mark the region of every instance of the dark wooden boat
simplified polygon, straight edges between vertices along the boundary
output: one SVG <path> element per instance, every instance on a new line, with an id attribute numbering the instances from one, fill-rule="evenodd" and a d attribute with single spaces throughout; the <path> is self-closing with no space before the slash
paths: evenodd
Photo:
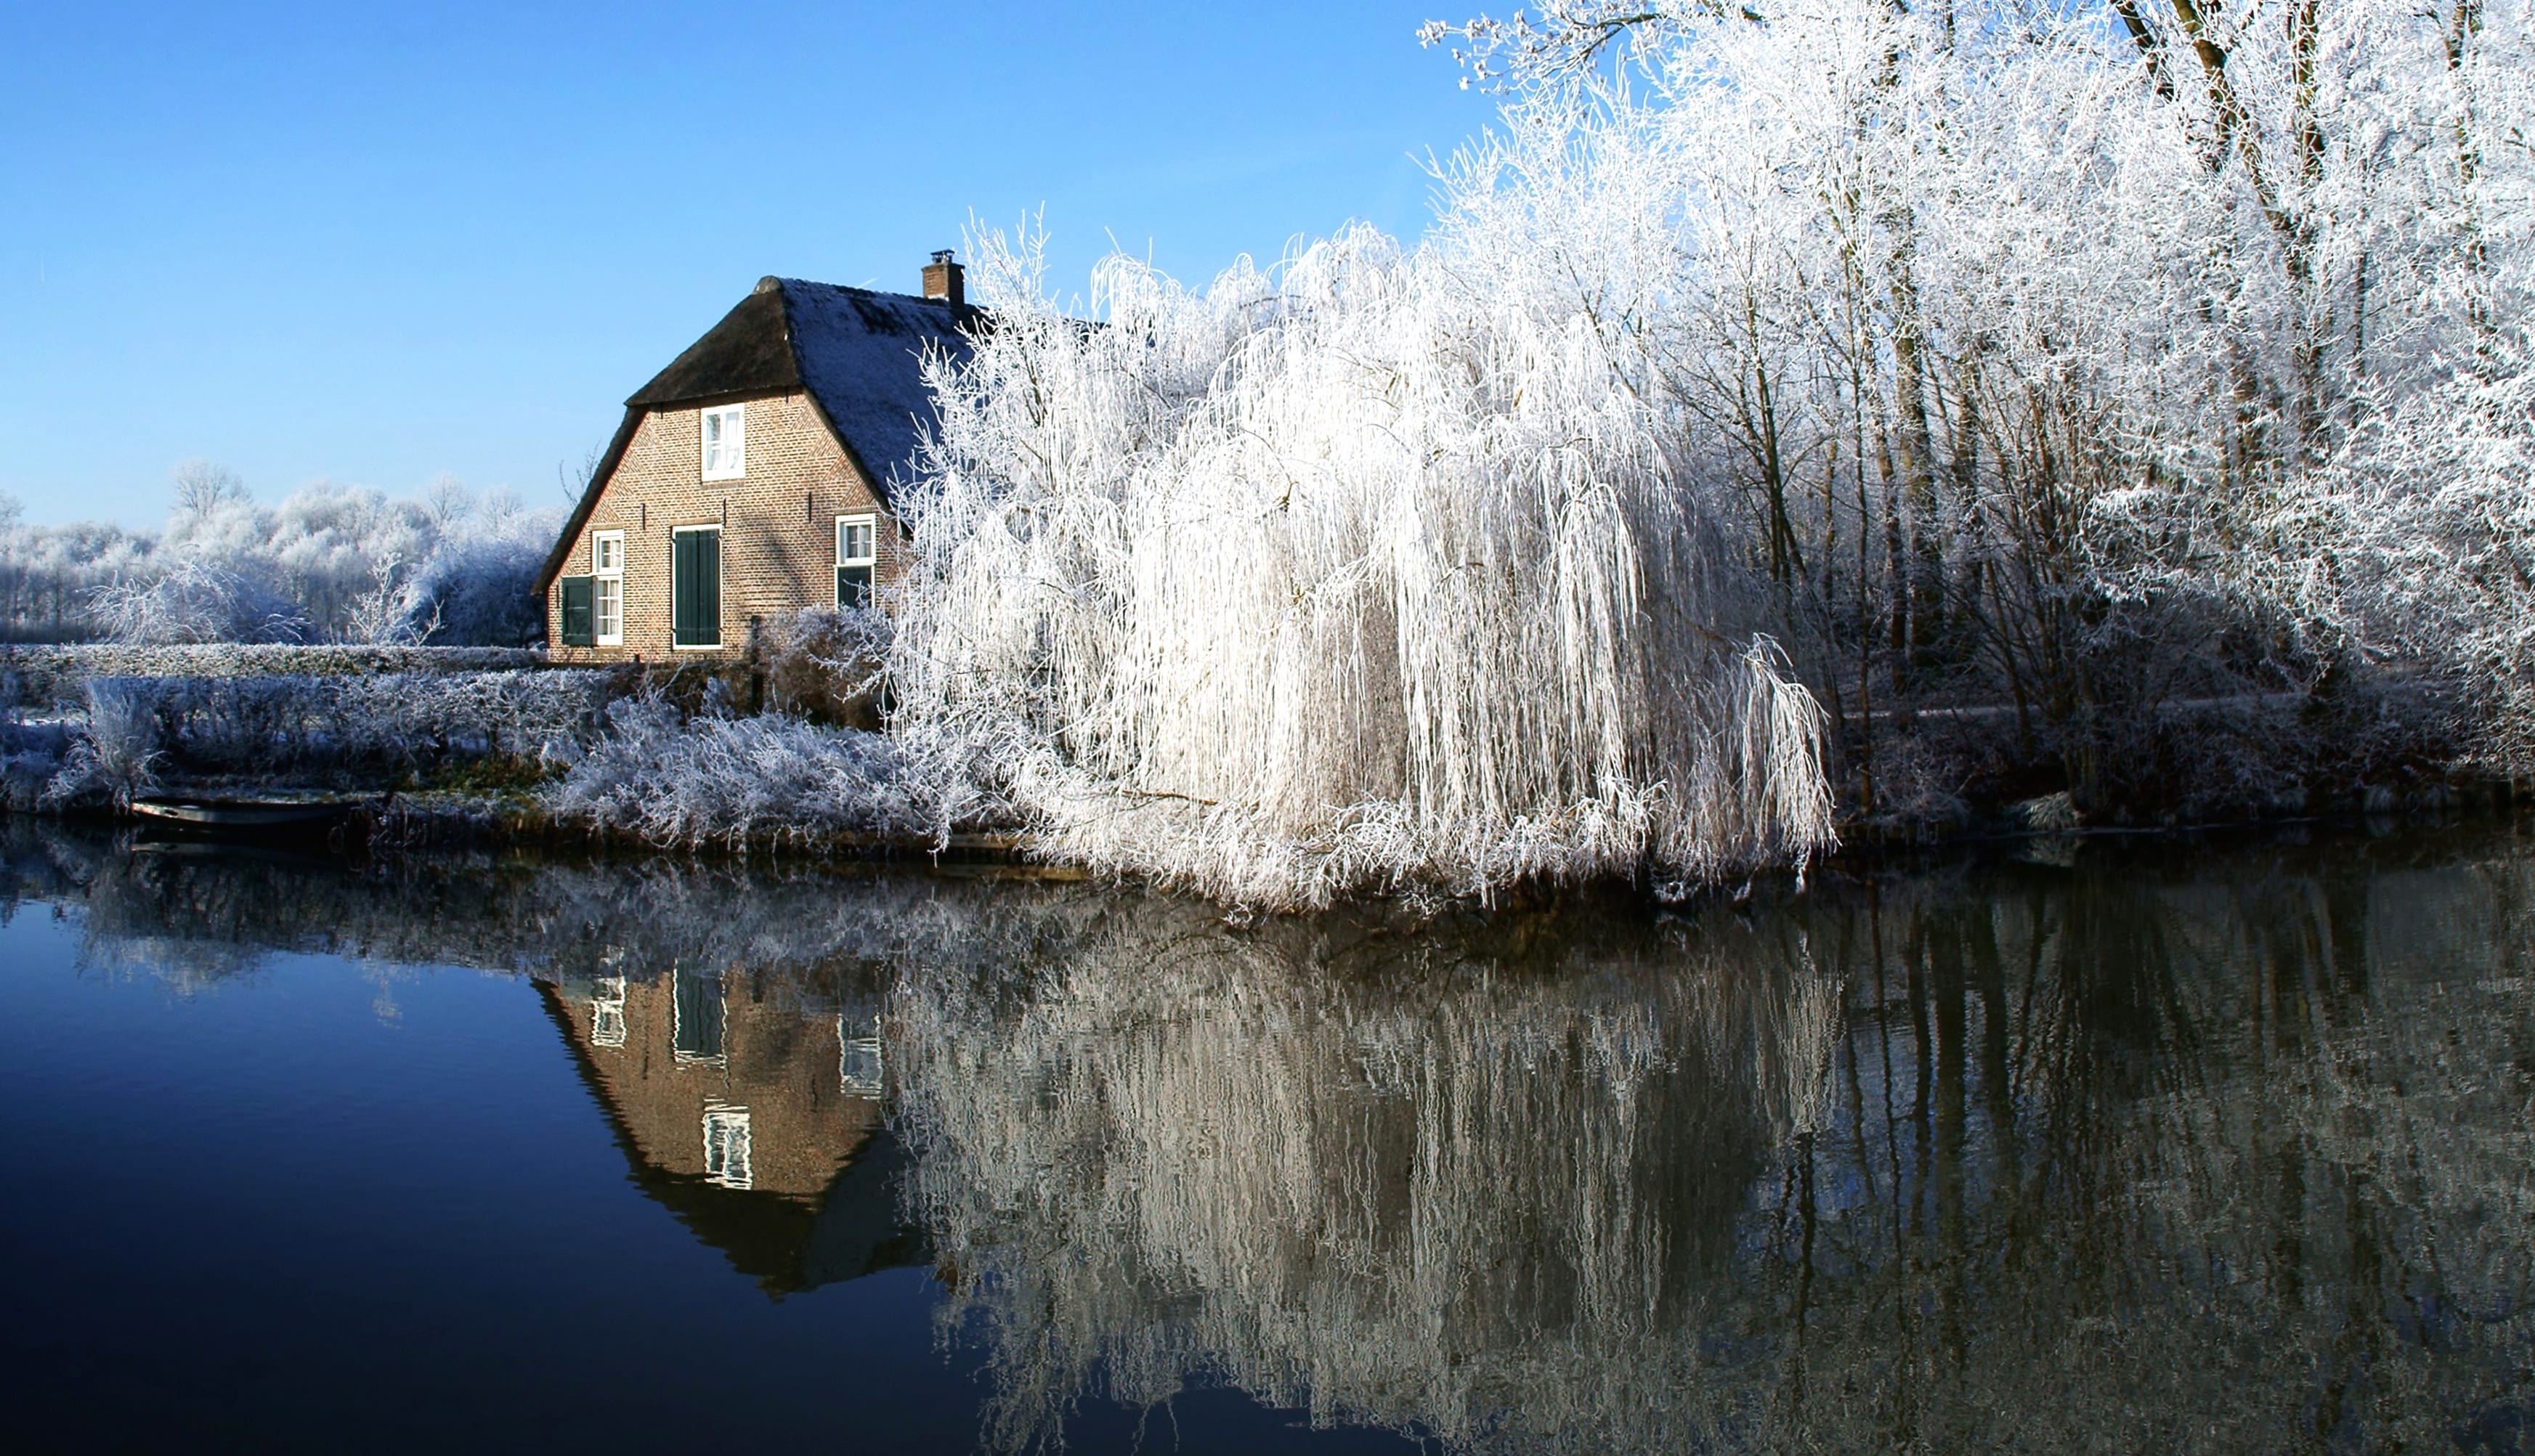
<path id="1" fill-rule="evenodd" d="M 134 799 L 130 809 L 138 819 L 171 827 L 215 831 L 280 833 L 328 830 L 356 812 L 378 807 L 371 797 L 324 792 L 272 791 L 188 795 L 155 795 Z"/>

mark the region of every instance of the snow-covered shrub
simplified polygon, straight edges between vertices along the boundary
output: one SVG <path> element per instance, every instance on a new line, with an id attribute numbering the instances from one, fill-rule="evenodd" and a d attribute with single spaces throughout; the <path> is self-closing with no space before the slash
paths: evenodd
<path id="1" fill-rule="evenodd" d="M 891 619 L 882 611 L 815 606 L 775 618 L 768 624 L 758 645 L 769 704 L 780 710 L 821 721 L 877 726 L 873 706 L 881 686 L 894 630 Z"/>
<path id="2" fill-rule="evenodd" d="M 549 542 L 505 537 L 447 542 L 415 571 L 406 588 L 402 629 L 414 639 L 451 644 L 514 645 L 542 642 L 545 629 L 543 605 L 535 592 L 535 577 Z"/>
<path id="3" fill-rule="evenodd" d="M 43 792 L 48 804 L 74 804 L 100 797 L 120 808 L 156 787 L 166 756 L 162 750 L 159 713 L 150 679 L 94 679 L 88 685 L 86 720 L 69 744 L 59 770 Z"/>
<path id="4" fill-rule="evenodd" d="M 944 421 L 913 515 L 915 556 L 892 665 L 899 733 L 913 744 L 986 745 L 1002 782 L 1057 856 L 1247 901 L 1303 906 L 1381 886 L 1483 894 L 1517 880 L 1638 874 L 1698 880 L 1805 861 L 1831 841 L 1818 706 L 1750 630 L 1758 597 L 1719 548 L 1723 506 L 1669 466 L 1653 416 L 1614 371 L 1587 311 L 1470 290 L 1451 259 L 1357 230 L 1302 251 L 1273 277 L 1241 267 L 1194 293 L 1124 258 L 1104 263 L 1096 285 L 1106 327 L 1087 330 L 1045 302 L 1034 253 L 988 242 L 973 273 L 998 321 L 963 371 L 936 370 Z"/>
<path id="5" fill-rule="evenodd" d="M 619 700 L 608 710 L 606 732 L 543 794 L 546 805 L 560 819 L 588 827 L 632 833 L 661 845 L 718 842 L 739 848 L 765 839 L 813 844 L 824 836 L 861 832 L 910 837 L 933 832 L 943 819 L 931 795 L 908 775 L 897 745 L 877 733 L 818 726 L 780 712 L 740 718 L 711 713 L 689 718 L 657 693 Z"/>
<path id="6" fill-rule="evenodd" d="M 58 776 L 74 743 L 66 725 L 59 720 L 24 721 L 13 714 L 0 723 L 0 806 L 14 813 L 39 808 L 54 779 Z"/>
<path id="7" fill-rule="evenodd" d="M 222 642 L 284 642 L 301 640 L 309 623 L 303 611 L 257 573 L 245 572 L 199 557 L 187 557 L 148 579 L 116 579 L 92 589 L 87 598 L 89 613 L 106 637 L 118 642 L 142 644 Z"/>

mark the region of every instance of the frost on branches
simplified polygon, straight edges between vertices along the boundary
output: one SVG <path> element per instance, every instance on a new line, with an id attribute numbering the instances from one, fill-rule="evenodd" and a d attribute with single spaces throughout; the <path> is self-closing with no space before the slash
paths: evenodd
<path id="1" fill-rule="evenodd" d="M 1389 886 L 1482 894 L 1519 879 L 1653 874 L 1675 882 L 1804 861 L 1831 841 L 1819 708 L 1753 626 L 1755 601 L 1715 534 L 1711 503 L 1671 469 L 1650 413 L 1577 310 L 1528 309 L 1464 283 L 1447 258 L 1356 230 L 1307 249 L 1270 276 L 1241 266 L 1195 292 L 1121 258 L 1101 266 L 1095 327 L 1064 318 L 1045 301 L 1035 250 L 987 242 L 972 273 L 997 319 L 965 371 L 936 377 L 944 407 L 895 657 L 900 735 L 921 744 L 981 744 L 1050 855 L 1249 902 L 1292 907 Z"/>
<path id="2" fill-rule="evenodd" d="M 2058 787 L 2086 819 L 2157 821 L 2233 816 L 2320 794 L 2339 804 L 2456 771 L 2535 772 L 2535 569 L 2527 468 L 2535 391 L 2525 347 L 2535 230 L 2535 34 L 2524 0 L 2267 0 L 1768 4 L 1552 0 L 1523 14 L 1427 30 L 1512 97 L 1506 131 L 1457 159 L 1435 235 L 1477 286 L 1505 296 L 1578 298 L 1688 476 L 1726 503 L 1732 552 L 1774 583 L 1776 635 L 1840 726 L 1845 790 L 1866 818 L 1928 819 Z"/>
<path id="3" fill-rule="evenodd" d="M 2035 4 L 1557 0 L 1521 16 L 1426 28 L 1509 98 L 1502 128 L 1440 168 L 1441 212 L 1414 252 L 1358 230 L 1191 291 L 1125 260 L 1102 268 L 1084 325 L 1050 308 L 1031 247 L 984 247 L 981 284 L 998 321 L 947 399 L 894 666 L 901 737 L 923 761 L 983 760 L 1057 855 L 1276 904 L 1399 883 L 1479 892 L 1517 879 L 1641 872 L 1689 881 L 1805 858 L 1829 839 L 1828 763 L 1846 814 L 1902 826 L 2043 803 L 2073 821 L 2177 822 L 2450 793 L 2447 775 L 2535 773 L 2535 397 L 2524 308 L 2535 279 L 2535 37 L 2525 0 Z"/>

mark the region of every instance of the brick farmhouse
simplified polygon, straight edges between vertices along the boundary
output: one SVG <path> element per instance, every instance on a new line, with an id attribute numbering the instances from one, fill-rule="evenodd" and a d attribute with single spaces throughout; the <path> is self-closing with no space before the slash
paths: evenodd
<path id="1" fill-rule="evenodd" d="M 869 605 L 903 568 L 903 535 L 892 496 L 906 483 L 920 433 L 936 416 L 920 371 L 928 349 L 965 357 L 967 334 L 982 316 L 965 303 L 960 268 L 946 251 L 923 269 L 923 297 L 771 276 L 635 395 L 538 578 L 552 657 L 567 662 L 726 660 L 746 651 L 753 625 L 812 605 Z"/>
<path id="2" fill-rule="evenodd" d="M 903 1151 L 885 1124 L 883 1044 L 867 998 L 825 1002 L 779 978 L 672 965 L 649 975 L 603 973 L 633 969 L 619 962 L 538 986 L 547 1009 L 629 1163 L 631 1181 L 773 1296 L 811 1288 L 922 1259 L 921 1242 L 897 1227 L 896 1185 L 903 1170 Z"/>

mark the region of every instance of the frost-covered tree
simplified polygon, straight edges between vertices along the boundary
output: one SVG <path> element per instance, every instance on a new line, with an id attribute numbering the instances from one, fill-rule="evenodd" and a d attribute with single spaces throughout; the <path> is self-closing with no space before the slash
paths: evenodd
<path id="1" fill-rule="evenodd" d="M 898 647 L 902 735 L 990 761 L 1056 853 L 1250 897 L 1304 902 L 1397 880 L 1459 889 L 1642 867 L 1690 879 L 1809 853 L 1827 833 L 1812 703 L 1839 727 L 1827 757 L 1858 813 L 1915 819 L 2064 787 L 2081 817 L 2175 817 L 2283 805 L 2383 773 L 2535 766 L 2524 328 L 2535 207 L 2529 10 L 2523 0 L 2109 0 L 2089 4 L 1558 0 L 1526 16 L 1427 28 L 1509 96 L 1503 127 L 1440 168 L 1441 212 L 1414 249 L 1357 230 L 1189 290 L 1124 259 L 1102 265 L 1084 324 L 1056 314 L 1029 247 L 983 246 L 979 279 L 997 319 L 965 370 L 939 375 L 945 408 Z"/>
<path id="2" fill-rule="evenodd" d="M 1062 317 L 1045 298 L 1035 247 L 984 241 L 971 272 L 996 319 L 963 370 L 935 373 L 943 408 L 897 646 L 900 734 L 920 745 L 984 744 L 1006 790 L 1059 855 L 1245 900 L 1302 905 L 1380 885 L 1483 893 L 1515 880 L 1640 873 L 1675 882 L 1805 860 L 1830 840 L 1817 706 L 1753 628 L 1756 600 L 1717 534 L 1718 509 L 1698 480 L 1674 472 L 1653 414 L 1599 341 L 1593 316 L 1557 298 L 1537 307 L 1467 280 L 1464 256 L 1354 230 L 1297 254 L 1272 275 L 1238 266 L 1199 292 L 1118 258 L 1096 275 L 1097 327 Z"/>
<path id="3" fill-rule="evenodd" d="M 1699 0 L 1558 0 L 1528 16 L 1428 28 L 1514 98 L 1507 131 L 1458 160 L 1440 229 L 1470 236 L 1500 289 L 1567 291 L 1588 302 L 1623 369 L 1658 404 L 1682 467 L 1739 502 L 1741 552 L 1780 586 L 1790 646 L 1845 727 L 1865 809 L 1914 791 L 1884 772 L 1928 705 L 2012 709 L 2005 754 L 2056 763 L 2089 811 L 2211 806 L 2355 746 L 2271 724 L 2220 770 L 2204 704 L 2463 688 L 2408 715 L 2425 767 L 2460 739 L 2520 743 L 2524 689 L 2488 646 L 2527 613 L 2512 571 L 2524 523 L 2460 502 L 2513 489 L 2507 470 L 2528 431 L 2520 360 L 2529 251 L 2529 17 L 2522 3 L 2342 0 L 2198 5 L 2180 0 L 1906 7 L 1867 0 L 1721 7 Z M 2430 599 L 2459 604 L 2433 633 L 2414 607 Z"/>

